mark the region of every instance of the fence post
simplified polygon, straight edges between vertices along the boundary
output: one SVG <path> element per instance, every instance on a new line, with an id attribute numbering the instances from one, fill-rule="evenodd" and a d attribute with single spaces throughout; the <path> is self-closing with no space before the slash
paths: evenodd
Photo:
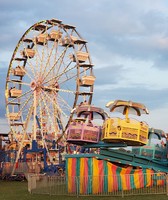
<path id="1" fill-rule="evenodd" d="M 79 196 L 79 185 L 78 176 L 74 177 L 76 178 L 76 192 L 78 198 Z"/>
<path id="2" fill-rule="evenodd" d="M 29 193 L 32 193 L 32 185 L 31 181 L 32 183 L 32 179 L 29 173 L 28 175 L 28 179 L 27 177 L 28 181 L 28 189 Z"/>
<path id="3" fill-rule="evenodd" d="M 49 194 L 51 197 L 51 176 L 48 176 L 49 189 Z"/>
<path id="4" fill-rule="evenodd" d="M 168 197 L 168 174 L 166 174 L 166 194 Z"/>
<path id="5" fill-rule="evenodd" d="M 121 185 L 122 189 L 121 187 L 122 199 L 124 196 L 124 191 L 122 183 L 122 182 L 121 180 Z M 127 175 L 121 175 L 122 177 Z"/>
<path id="6" fill-rule="evenodd" d="M 122 199 L 124 196 L 124 190 L 122 188 Z"/>

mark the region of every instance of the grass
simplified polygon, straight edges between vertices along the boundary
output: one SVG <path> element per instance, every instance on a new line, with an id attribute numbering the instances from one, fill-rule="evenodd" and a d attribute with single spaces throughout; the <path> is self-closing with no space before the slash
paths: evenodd
<path id="1" fill-rule="evenodd" d="M 167 196 L 165 195 L 153 195 L 129 196 L 122 198 L 123 197 L 99 196 L 86 196 L 82 197 L 68 196 L 54 196 L 34 194 L 30 194 L 27 189 L 27 181 L 20 182 L 18 181 L 0 181 L 0 200 L 111 200 L 109 199 L 116 200 L 143 200 L 167 200 Z"/>

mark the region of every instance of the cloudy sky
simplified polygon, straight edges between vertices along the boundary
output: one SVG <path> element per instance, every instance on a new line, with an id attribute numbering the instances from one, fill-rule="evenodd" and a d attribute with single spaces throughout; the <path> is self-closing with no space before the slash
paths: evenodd
<path id="1" fill-rule="evenodd" d="M 142 116 L 141 119 L 146 121 L 150 127 L 158 128 L 168 132 L 168 0 L 142 0 L 140 1 L 130 0 L 52 0 L 48 1 L 44 0 L 31 0 L 27 1 L 23 0 L 1 0 L 0 3 L 0 94 L 1 99 L 0 108 L 0 128 L 1 132 L 7 132 L 9 129 L 5 115 L 5 99 L 4 95 L 5 89 L 6 76 L 10 60 L 14 49 L 19 39 L 28 28 L 35 23 L 44 19 L 56 18 L 61 20 L 66 24 L 71 24 L 76 26 L 77 30 L 88 42 L 88 46 L 94 67 L 94 73 L 97 78 L 95 82 L 93 103 L 105 109 L 105 105 L 108 101 L 117 99 L 130 100 L 142 103 L 146 105 L 150 112 L 149 116 Z"/>

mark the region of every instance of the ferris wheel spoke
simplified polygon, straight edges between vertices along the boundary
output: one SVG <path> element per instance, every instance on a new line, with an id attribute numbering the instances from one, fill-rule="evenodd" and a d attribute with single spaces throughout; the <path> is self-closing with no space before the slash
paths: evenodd
<path id="1" fill-rule="evenodd" d="M 36 77 L 35 70 L 34 71 L 35 66 L 34 68 L 31 63 L 27 62 L 27 63 L 30 67 L 31 70 L 34 77 Z"/>
<path id="2" fill-rule="evenodd" d="M 59 112 L 61 113 L 66 117 L 68 117 L 58 105 L 59 104 L 57 104 L 52 100 L 54 99 L 50 97 L 47 93 L 48 92 L 44 92 L 44 94 L 49 100 L 51 102 L 55 105 Z"/>
<path id="3" fill-rule="evenodd" d="M 59 48 L 58 42 L 56 43 L 54 42 L 55 49 L 55 53 L 53 59 L 54 60 L 58 59 L 57 58 L 58 52 L 58 46 Z M 55 44 L 56 44 L 56 45 L 55 46 Z"/>
<path id="4" fill-rule="evenodd" d="M 65 56 L 65 54 L 64 54 L 61 59 L 60 63 L 57 67 L 57 72 L 55 74 L 57 77 L 57 73 L 58 74 L 62 64 L 63 62 L 64 64 L 63 60 Z M 72 62 L 69 62 L 69 63 L 64 70 L 66 70 Z"/>
<path id="5" fill-rule="evenodd" d="M 63 60 L 65 56 L 66 52 L 62 57 L 60 63 L 57 67 L 57 69 L 55 75 L 56 76 L 57 76 L 61 68 L 61 66 L 62 64 L 66 66 L 64 69 L 64 71 L 69 67 L 72 62 L 73 61 L 68 62 L 70 63 L 66 65 L 64 64 L 64 60 Z M 56 49 L 55 58 L 56 59 L 57 50 L 59 49 Z M 58 46 L 58 45 L 57 44 L 57 46 Z"/>
<path id="6" fill-rule="evenodd" d="M 8 80 L 8 82 L 21 85 L 30 86 L 30 83 L 23 82 L 20 80 Z"/>
<path id="7" fill-rule="evenodd" d="M 41 117 L 40 122 L 40 127 L 41 125 L 40 130 L 42 138 L 42 143 L 43 147 L 45 147 L 47 152 L 47 156 L 49 157 L 50 162 L 52 162 L 52 159 L 50 154 L 49 151 L 45 138 L 45 133 L 43 131 L 43 126 L 42 122 L 44 115 L 43 116 L 43 111 L 42 104 L 41 104 L 43 101 L 42 97 L 41 100 L 40 98 L 38 103 L 39 105 L 39 109 L 40 119 Z M 45 109 L 46 111 L 46 108 Z"/>
<path id="8" fill-rule="evenodd" d="M 45 48 L 45 44 L 42 49 L 42 61 L 41 61 L 40 65 L 40 69 L 39 73 L 40 71 L 40 76 L 41 76 L 44 62 L 41 62 L 44 61 L 44 56 Z"/>
<path id="9" fill-rule="evenodd" d="M 55 98 L 53 98 L 53 102 L 55 102 L 53 104 L 54 116 L 57 116 L 55 117 L 54 118 L 54 126 L 58 129 L 56 130 L 60 130 L 58 131 L 59 133 L 61 129 L 62 132 L 63 126 L 64 128 L 61 117 L 62 115 L 63 114 L 59 111 L 57 103 L 54 101 Z M 55 138 L 59 139 L 58 138 L 58 136 L 55 131 Z"/>
<path id="10" fill-rule="evenodd" d="M 34 107 L 33 102 L 34 104 L 33 100 L 28 110 L 27 116 L 25 120 L 24 126 L 24 130 L 27 130 L 29 121 L 30 121 L 33 111 Z"/>
<path id="11" fill-rule="evenodd" d="M 22 82 L 18 83 L 21 85 L 30 86 L 30 83 Z"/>
<path id="12" fill-rule="evenodd" d="M 60 83 L 59 81 L 59 85 L 60 85 L 72 79 L 73 79 L 78 76 L 77 73 L 72 76 L 67 78 L 68 79 L 62 80 Z M 89 70 L 89 67 L 87 68 L 86 69 L 79 72 L 80 75 L 86 73 L 87 70 Z"/>
<path id="13" fill-rule="evenodd" d="M 56 76 L 54 76 L 50 79 L 43 83 L 45 84 L 52 81 L 52 80 L 56 79 L 57 81 L 58 78 L 66 73 L 67 73 L 71 70 L 75 69 L 77 66 L 76 65 L 72 67 L 65 70 Z"/>
<path id="14" fill-rule="evenodd" d="M 43 146 L 44 148 L 44 141 L 45 137 L 44 139 L 43 126 L 42 120 L 43 118 L 43 113 L 42 108 L 41 101 L 39 101 L 39 107 L 40 113 L 39 111 L 40 119 L 41 119 L 40 122 L 40 131 L 42 138 Z"/>
<path id="15" fill-rule="evenodd" d="M 40 54 L 39 54 L 38 47 L 36 42 L 34 42 L 35 50 L 36 51 L 36 54 L 37 56 L 36 56 L 36 64 L 38 64 L 38 60 L 41 63 L 42 61 Z M 39 66 L 37 65 L 37 66 Z"/>
<path id="16" fill-rule="evenodd" d="M 47 78 L 50 73 L 55 67 L 56 65 L 59 61 L 64 55 L 66 52 L 68 48 L 68 45 L 63 51 L 59 57 L 54 63 L 52 67 L 51 67 L 47 73 L 46 75 L 45 73 L 45 76 L 43 80 L 43 81 Z"/>
<path id="17" fill-rule="evenodd" d="M 26 100 L 20 108 L 19 112 L 21 113 L 26 106 L 30 101 L 31 99 L 32 101 L 33 93 L 28 97 L 30 98 L 26 98 Z"/>
<path id="18" fill-rule="evenodd" d="M 57 118 L 58 118 L 55 112 L 55 109 L 54 112 L 54 118 L 52 118 L 53 120 L 52 119 L 53 123 L 51 124 L 54 130 L 53 132 L 54 134 L 55 139 L 57 137 L 58 129 L 58 124 L 56 123 L 59 123 L 55 121 L 56 119 Z M 41 104 L 41 100 L 39 104 L 40 109 L 39 113 L 40 111 L 40 119 L 44 118 L 43 117 L 43 110 L 42 112 L 43 109 Z M 52 102 L 52 108 L 51 109 L 55 107 L 54 102 L 53 104 L 54 100 L 52 99 L 48 99 L 48 97 L 44 94 L 46 96 L 47 100 L 50 100 L 48 101 Z M 41 127 L 43 127 L 42 120 L 40 122 Z M 41 128 L 42 133 L 43 135 L 43 128 Z M 44 137 L 44 135 L 41 136 Z"/>
<path id="19" fill-rule="evenodd" d="M 42 96 L 41 98 L 42 94 L 41 95 L 40 93 L 40 98 L 38 98 L 37 107 L 38 109 L 37 116 L 40 116 L 39 120 L 38 118 L 40 125 L 40 127 L 39 127 L 42 132 L 43 132 L 43 123 L 42 123 L 45 116 L 46 118 L 46 113 L 45 115 L 46 111 L 46 108 L 44 103 L 44 99 Z M 42 104 L 43 102 L 43 106 Z"/>
<path id="20" fill-rule="evenodd" d="M 68 111 L 71 112 L 72 108 L 67 102 L 68 101 L 66 101 L 61 97 L 62 96 L 58 94 L 58 97 L 60 98 L 57 98 L 61 101 L 61 105 L 66 105 Z"/>
<path id="21" fill-rule="evenodd" d="M 50 162 L 52 162 L 52 159 L 50 154 L 49 151 L 45 138 L 45 133 L 43 131 L 43 127 L 42 120 L 43 116 L 42 109 L 42 104 L 41 106 L 42 98 L 39 102 L 40 116 L 41 120 L 40 121 L 40 127 L 41 125 L 40 131 L 42 138 L 42 142 L 43 148 L 46 148 L 47 154 L 47 155 L 49 158 Z"/>
<path id="22" fill-rule="evenodd" d="M 75 78 L 76 76 L 77 78 L 77 73 L 72 76 L 66 79 L 59 82 L 60 85 L 70 80 Z M 79 72 L 80 75 L 87 71 L 89 68 L 86 69 Z"/>
<path id="23" fill-rule="evenodd" d="M 77 74 L 77 73 L 70 76 L 69 74 L 69 78 L 67 75 L 64 79 L 63 77 L 59 82 L 59 85 L 63 85 L 62 84 L 71 80 L 78 77 Z"/>
<path id="24" fill-rule="evenodd" d="M 49 54 L 47 57 L 47 61 L 43 70 L 42 78 L 46 72 L 46 70 L 48 66 L 51 59 L 52 53 L 55 47 L 56 51 L 56 52 L 54 56 L 54 60 L 56 60 L 56 57 L 58 49 L 58 43 L 54 42 L 53 43 L 53 44 Z"/>
<path id="25" fill-rule="evenodd" d="M 45 107 L 45 109 L 49 118 L 51 124 L 54 128 L 54 125 L 52 121 L 52 113 L 50 113 L 50 110 L 45 99 L 43 95 L 41 95 L 41 97 Z"/>
<path id="26" fill-rule="evenodd" d="M 38 45 L 37 45 L 36 41 L 34 42 L 35 50 L 36 52 L 35 62 L 36 62 L 36 72 L 34 71 L 34 77 L 37 77 L 38 73 L 37 67 L 40 65 L 40 68 L 43 62 L 42 61 L 43 61 L 38 50 Z M 44 48 L 43 48 L 44 49 Z M 44 50 L 43 51 L 44 51 Z"/>
<path id="27" fill-rule="evenodd" d="M 67 93 L 71 93 L 76 94 L 76 91 L 68 90 L 56 88 L 44 86 L 41 88 L 45 91 L 54 91 L 58 92 L 58 91 Z"/>
<path id="28" fill-rule="evenodd" d="M 53 65 L 48 72 L 46 76 L 49 76 L 47 75 L 51 74 L 52 71 L 52 77 L 54 75 L 53 71 L 55 68 L 55 67 L 58 63 L 60 60 L 60 64 L 57 66 L 58 70 L 56 71 L 58 71 L 60 67 L 63 59 L 66 53 L 67 48 L 66 47 L 58 59 L 57 58 Z M 45 79 L 44 78 L 44 80 L 45 80 Z"/>
<path id="29" fill-rule="evenodd" d="M 66 71 L 66 68 L 67 70 L 70 65 L 71 65 L 72 61 L 70 62 L 69 63 L 64 69 L 64 71 Z M 57 75 L 60 69 L 61 65 L 60 65 L 57 71 L 56 75 Z M 59 80 L 61 76 L 58 76 L 60 77 L 56 80 Z M 65 66 L 64 62 L 63 63 Z M 75 64 L 75 66 L 76 66 L 76 65 Z M 72 69 L 73 69 L 73 68 L 72 67 Z M 66 74 L 67 73 L 65 73 L 65 74 Z"/>
<path id="30" fill-rule="evenodd" d="M 19 86 L 20 85 L 30 86 L 30 83 L 23 82 L 19 82 Z"/>
<path id="31" fill-rule="evenodd" d="M 33 81 L 33 79 L 31 75 L 29 74 L 27 70 L 25 70 L 25 67 L 24 69 L 21 65 L 20 67 L 31 80 Z"/>
<path id="32" fill-rule="evenodd" d="M 38 113 L 40 117 L 39 121 L 40 125 L 39 130 L 40 128 L 40 133 L 42 137 L 42 144 L 44 149 L 45 145 L 45 138 L 43 130 L 43 117 L 44 117 L 43 113 L 42 109 L 43 111 L 42 107 L 42 103 L 41 105 L 42 99 L 39 99 L 38 103 L 39 107 L 39 114 L 38 112 L 37 115 L 38 117 Z"/>
<path id="33" fill-rule="evenodd" d="M 31 62 L 29 62 L 30 60 L 30 58 L 27 62 L 27 66 L 28 65 L 31 67 L 29 69 L 31 70 L 34 77 L 36 76 L 34 69 L 34 68 Z M 25 70 L 25 72 L 26 72 L 26 71 Z M 30 75 L 29 76 L 30 78 Z M 31 77 L 31 79 L 32 79 L 32 78 Z"/>

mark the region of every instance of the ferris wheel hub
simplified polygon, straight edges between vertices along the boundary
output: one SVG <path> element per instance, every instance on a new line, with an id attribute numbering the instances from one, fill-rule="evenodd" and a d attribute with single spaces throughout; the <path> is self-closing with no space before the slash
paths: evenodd
<path id="1" fill-rule="evenodd" d="M 42 89 L 42 81 L 40 80 L 36 80 L 38 81 L 32 81 L 30 85 L 30 86 L 32 90 L 37 90 L 38 91 Z"/>
<path id="2" fill-rule="evenodd" d="M 33 91 L 36 87 L 36 82 L 34 81 L 32 81 L 30 85 L 30 86 Z"/>

